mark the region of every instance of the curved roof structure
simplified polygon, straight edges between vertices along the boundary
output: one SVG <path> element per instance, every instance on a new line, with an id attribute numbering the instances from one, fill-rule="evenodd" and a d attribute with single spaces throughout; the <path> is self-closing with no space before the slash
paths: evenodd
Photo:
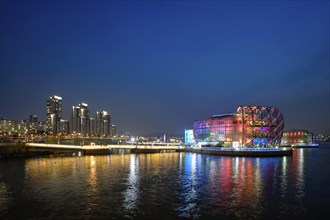
<path id="1" fill-rule="evenodd" d="M 225 146 L 233 146 L 238 144 L 243 147 L 264 146 L 276 146 L 280 145 L 284 127 L 284 121 L 282 113 L 277 108 L 266 106 L 251 106 L 245 105 L 243 106 L 239 106 L 236 113 L 215 115 L 212 117 L 202 120 L 198 120 L 194 122 L 194 136 L 197 141 L 206 142 L 223 142 Z"/>
<path id="2" fill-rule="evenodd" d="M 243 123 L 243 129 L 242 133 L 243 139 L 243 144 L 247 146 L 252 146 L 257 144 L 268 145 L 266 144 L 276 145 L 280 145 L 284 127 L 284 119 L 282 114 L 277 108 L 268 106 L 250 106 L 246 105 L 244 106 L 239 106 L 237 110 L 237 114 L 241 115 Z"/>

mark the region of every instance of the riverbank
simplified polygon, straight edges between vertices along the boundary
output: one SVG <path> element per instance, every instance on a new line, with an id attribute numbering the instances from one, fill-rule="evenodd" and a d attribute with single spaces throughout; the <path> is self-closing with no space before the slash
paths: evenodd
<path id="1" fill-rule="evenodd" d="M 45 151 L 32 151 L 29 149 L 25 147 L 25 143 L 17 142 L 19 143 L 0 143 L 0 159 L 8 159 L 23 158 L 27 158 L 41 156 L 51 155 L 51 152 Z"/>
<path id="2" fill-rule="evenodd" d="M 204 154 L 209 154 L 227 156 L 235 156 L 258 157 L 265 157 L 288 156 L 292 155 L 292 147 L 284 148 L 286 147 L 274 148 L 227 148 L 213 147 L 191 148 L 176 147 L 175 149 L 166 149 L 171 147 L 167 146 L 163 149 L 160 147 L 155 147 L 115 145 L 95 146 L 83 146 L 69 145 L 45 144 L 38 146 L 41 144 L 9 143 L 0 143 L 0 159 L 15 158 L 26 158 L 40 156 L 47 156 L 51 155 L 60 156 L 71 156 L 94 155 L 107 155 L 112 154 L 135 153 L 155 153 L 166 152 L 169 150 L 179 152 L 190 152 Z"/>

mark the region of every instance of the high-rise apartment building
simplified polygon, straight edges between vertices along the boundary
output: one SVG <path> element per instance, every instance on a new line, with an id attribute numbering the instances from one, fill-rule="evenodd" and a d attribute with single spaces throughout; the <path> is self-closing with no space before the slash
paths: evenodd
<path id="1" fill-rule="evenodd" d="M 38 122 L 38 116 L 36 115 L 30 115 L 29 120 L 30 123 L 33 123 Z"/>
<path id="2" fill-rule="evenodd" d="M 64 134 L 70 133 L 69 132 L 69 121 L 67 120 L 61 119 L 60 121 L 60 125 L 59 132 L 63 133 Z"/>
<path id="3" fill-rule="evenodd" d="M 90 135 L 95 135 L 96 133 L 96 127 L 95 118 L 90 118 Z"/>
<path id="4" fill-rule="evenodd" d="M 39 123 L 37 115 L 30 115 L 29 120 L 29 132 L 32 133 L 37 133 L 39 129 L 40 125 L 40 123 Z"/>
<path id="5" fill-rule="evenodd" d="M 82 103 L 77 106 L 72 106 L 71 112 L 70 125 L 70 132 L 73 133 L 78 133 L 84 135 L 89 135 L 90 133 L 90 116 L 88 106 L 88 104 L 84 103 Z"/>
<path id="6" fill-rule="evenodd" d="M 79 133 L 78 131 L 80 130 L 79 125 L 79 119 L 80 111 L 80 107 L 76 106 L 72 106 L 71 110 L 70 121 L 70 133 Z"/>
<path id="7" fill-rule="evenodd" d="M 54 95 L 54 96 L 49 97 L 48 101 L 47 99 L 46 111 L 48 131 L 50 131 L 54 133 L 58 133 L 59 131 L 61 117 L 62 109 L 62 98 L 58 96 Z"/>
<path id="8" fill-rule="evenodd" d="M 5 118 L 0 118 L 0 133 L 5 133 L 12 134 L 10 133 L 15 132 L 15 129 L 16 121 L 12 120 L 9 120 Z"/>
<path id="9" fill-rule="evenodd" d="M 111 137 L 112 135 L 112 137 L 117 135 L 117 126 L 113 124 L 111 124 L 110 135 Z"/>
<path id="10" fill-rule="evenodd" d="M 96 126 L 96 134 L 99 135 L 110 135 L 111 118 L 109 114 L 105 111 L 99 111 L 101 112 L 96 112 L 95 122 Z"/>

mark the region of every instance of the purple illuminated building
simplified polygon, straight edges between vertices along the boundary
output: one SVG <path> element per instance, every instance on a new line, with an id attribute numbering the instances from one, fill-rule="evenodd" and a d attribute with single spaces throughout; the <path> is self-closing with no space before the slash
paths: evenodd
<path id="1" fill-rule="evenodd" d="M 215 115 L 215 116 L 202 120 L 198 120 L 194 122 L 193 130 L 195 141 L 199 143 L 199 145 L 210 146 L 219 145 L 217 146 L 234 147 L 272 147 L 280 145 L 284 127 L 284 122 L 282 113 L 277 108 L 265 106 L 239 106 L 236 112 L 237 113 Z"/>

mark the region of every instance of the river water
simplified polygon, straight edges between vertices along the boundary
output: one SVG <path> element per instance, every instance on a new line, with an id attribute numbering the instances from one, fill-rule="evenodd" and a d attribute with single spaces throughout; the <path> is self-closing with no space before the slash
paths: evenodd
<path id="1" fill-rule="evenodd" d="M 256 158 L 248 157 L 233 157 L 188 153 L 131 154 L 98 156 L 36 158 L 26 159 L 0 160 L 0 219 L 160 219 L 318 219 L 326 219 L 330 209 L 330 144 L 322 144 L 316 149 L 296 149 L 291 157 Z"/>

